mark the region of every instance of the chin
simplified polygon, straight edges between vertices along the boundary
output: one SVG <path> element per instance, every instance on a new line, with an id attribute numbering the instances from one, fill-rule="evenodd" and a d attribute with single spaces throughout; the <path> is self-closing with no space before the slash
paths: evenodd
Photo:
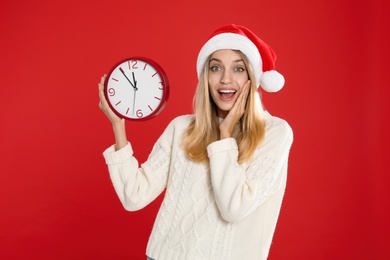
<path id="1" fill-rule="evenodd" d="M 223 106 L 218 106 L 219 110 L 221 110 L 223 113 L 227 113 L 231 110 L 232 106 L 233 105 L 227 105 L 229 106 L 225 105 Z"/>

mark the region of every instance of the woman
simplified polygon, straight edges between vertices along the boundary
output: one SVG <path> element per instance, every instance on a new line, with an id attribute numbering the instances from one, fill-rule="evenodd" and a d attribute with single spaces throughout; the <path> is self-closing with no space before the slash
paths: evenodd
<path id="1" fill-rule="evenodd" d="M 139 210 L 147 205 L 166 189 L 166 193 L 156 219 L 146 252 L 148 259 L 163 260 L 188 259 L 217 260 L 256 259 L 267 259 L 282 200 L 286 183 L 288 157 L 293 138 L 292 130 L 286 121 L 272 116 L 262 108 L 257 88 L 260 86 L 267 91 L 276 92 L 284 86 L 284 77 L 274 70 L 276 56 L 270 47 L 245 27 L 234 25 L 227 25 L 216 30 L 200 51 L 197 63 L 197 69 L 199 80 L 194 100 L 195 114 L 177 117 L 168 126 L 156 143 L 147 161 L 140 166 L 134 157 L 131 145 L 127 140 L 124 121 L 111 112 L 103 93 L 104 76 L 99 84 L 100 107 L 112 123 L 116 144 L 105 150 L 104 155 L 114 187 L 124 207 L 130 211 Z"/>

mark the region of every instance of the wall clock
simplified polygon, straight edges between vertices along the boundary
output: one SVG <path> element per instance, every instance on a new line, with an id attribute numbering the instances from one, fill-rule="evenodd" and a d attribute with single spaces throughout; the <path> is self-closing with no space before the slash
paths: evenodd
<path id="1" fill-rule="evenodd" d="M 110 71 L 106 79 L 104 86 L 104 93 L 110 107 L 119 117 L 134 121 L 151 119 L 162 111 L 166 104 L 169 96 L 169 84 L 167 76 L 162 67 L 151 59 L 143 57 L 131 57 L 117 63 Z"/>

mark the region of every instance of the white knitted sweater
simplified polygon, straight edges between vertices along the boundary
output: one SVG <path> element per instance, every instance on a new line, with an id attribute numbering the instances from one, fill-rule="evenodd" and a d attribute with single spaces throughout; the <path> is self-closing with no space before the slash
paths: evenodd
<path id="1" fill-rule="evenodd" d="M 157 260 L 259 260 L 267 258 L 281 205 L 286 183 L 288 155 L 293 139 L 293 134 L 288 122 L 265 113 L 266 125 L 265 139 L 249 163 L 237 164 L 238 148 L 234 138 L 223 139 L 210 144 L 207 149 L 211 164 L 201 164 L 188 160 L 181 147 L 181 136 L 191 120 L 191 115 L 178 117 L 171 122 L 156 143 L 147 161 L 139 167 L 138 161 L 133 156 L 133 151 L 130 144 L 118 151 L 112 146 L 105 151 L 104 155 L 113 185 L 120 200 L 126 210 L 133 211 L 143 208 L 166 189 L 166 193 L 155 222 L 147 247 L 147 255 Z"/>

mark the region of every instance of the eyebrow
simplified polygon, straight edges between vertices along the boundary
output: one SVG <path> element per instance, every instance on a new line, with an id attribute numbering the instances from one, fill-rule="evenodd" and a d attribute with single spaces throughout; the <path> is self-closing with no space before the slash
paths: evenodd
<path id="1" fill-rule="evenodd" d="M 216 58 L 212 58 L 211 57 L 210 62 L 213 61 L 222 62 L 222 61 Z M 233 61 L 234 63 L 243 62 L 243 59 L 238 59 Z"/>

